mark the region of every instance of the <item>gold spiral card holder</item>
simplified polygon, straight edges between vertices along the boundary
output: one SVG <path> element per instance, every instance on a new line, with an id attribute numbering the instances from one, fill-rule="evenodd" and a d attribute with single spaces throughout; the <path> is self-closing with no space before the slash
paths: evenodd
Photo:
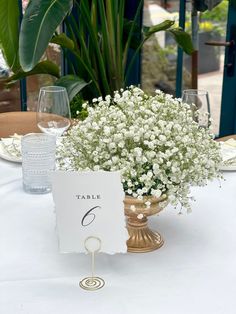
<path id="1" fill-rule="evenodd" d="M 90 291 L 94 291 L 100 289 L 105 285 L 105 281 L 101 278 L 94 275 L 95 271 L 95 253 L 99 252 L 101 248 L 101 241 L 98 237 L 90 236 L 85 239 L 84 244 L 86 250 L 90 255 L 91 253 L 91 276 L 85 278 L 81 280 L 79 284 L 82 289 Z"/>

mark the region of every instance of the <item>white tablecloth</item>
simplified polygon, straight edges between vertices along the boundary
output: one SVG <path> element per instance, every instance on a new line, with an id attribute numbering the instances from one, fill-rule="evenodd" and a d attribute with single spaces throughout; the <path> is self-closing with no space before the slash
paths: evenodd
<path id="1" fill-rule="evenodd" d="M 88 292 L 79 288 L 78 283 L 82 278 L 89 275 L 89 256 L 80 254 L 72 254 L 62 255 L 58 253 L 58 243 L 55 230 L 55 216 L 51 194 L 43 195 L 30 195 L 22 192 L 21 165 L 0 160 L 0 314 L 7 314 L 117 314 L 123 313 L 138 314 L 236 314 L 236 172 L 226 173 L 221 189 L 218 181 L 212 182 L 205 188 L 194 188 L 192 192 L 196 199 L 192 206 L 192 214 L 177 215 L 177 211 L 170 207 L 151 219 L 152 228 L 159 230 L 165 239 L 164 247 L 154 252 L 141 254 L 129 254 L 109 256 L 104 254 L 99 254 L 96 261 L 96 274 L 105 279 L 106 283 L 104 288 L 95 292 Z"/>

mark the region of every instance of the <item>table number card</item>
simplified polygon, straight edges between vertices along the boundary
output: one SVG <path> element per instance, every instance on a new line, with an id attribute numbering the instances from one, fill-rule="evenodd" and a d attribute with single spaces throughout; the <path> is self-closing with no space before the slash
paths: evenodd
<path id="1" fill-rule="evenodd" d="M 123 201 L 124 195 L 119 172 L 107 172 L 103 171 L 93 172 L 72 172 L 56 171 L 53 175 L 52 179 L 53 193 L 53 197 L 56 209 L 57 229 L 59 240 L 60 253 L 86 252 L 84 245 L 85 239 L 90 236 L 98 237 L 102 241 L 101 251 L 110 254 L 127 252 L 126 242 L 128 238 L 128 233 L 125 226 L 124 207 Z"/>

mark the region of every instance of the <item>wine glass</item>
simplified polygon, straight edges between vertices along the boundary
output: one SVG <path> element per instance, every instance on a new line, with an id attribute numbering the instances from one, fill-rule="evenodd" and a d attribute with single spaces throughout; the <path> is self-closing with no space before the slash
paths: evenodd
<path id="1" fill-rule="evenodd" d="M 210 119 L 209 121 L 210 115 L 210 106 L 209 95 L 207 91 L 203 90 L 192 89 L 188 89 L 183 91 L 182 97 L 182 101 L 185 103 L 189 104 L 193 112 L 193 119 L 197 122 L 198 122 L 199 126 L 204 127 L 206 128 L 210 126 Z M 198 114 L 196 117 L 194 113 L 197 109 L 198 110 Z"/>
<path id="2" fill-rule="evenodd" d="M 37 124 L 41 131 L 48 134 L 53 135 L 57 137 L 61 136 L 69 127 L 71 123 L 71 115 L 68 95 L 66 89 L 60 86 L 48 86 L 46 87 L 42 87 L 40 88 L 38 104 L 37 111 Z"/>

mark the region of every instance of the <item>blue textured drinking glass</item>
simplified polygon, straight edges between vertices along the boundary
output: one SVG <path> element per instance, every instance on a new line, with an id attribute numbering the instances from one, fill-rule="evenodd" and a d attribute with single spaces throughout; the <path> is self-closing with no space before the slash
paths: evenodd
<path id="1" fill-rule="evenodd" d="M 55 168 L 56 137 L 54 136 L 42 133 L 31 133 L 22 137 L 21 143 L 22 161 L 23 187 L 24 191 L 28 193 L 35 194 L 43 194 L 47 193 L 51 191 L 51 173 Z"/>

